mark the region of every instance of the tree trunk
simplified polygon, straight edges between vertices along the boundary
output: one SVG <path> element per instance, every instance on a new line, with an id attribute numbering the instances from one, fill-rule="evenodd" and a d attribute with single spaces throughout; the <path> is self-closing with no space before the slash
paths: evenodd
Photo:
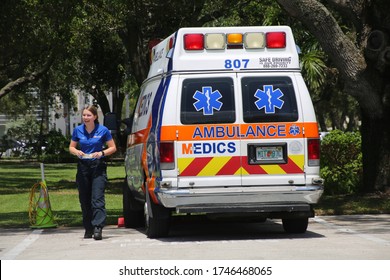
<path id="1" fill-rule="evenodd" d="M 126 27 L 128 28 L 118 33 L 126 49 L 130 59 L 130 63 L 132 67 L 132 72 L 139 87 L 143 81 L 147 76 L 148 72 L 148 50 L 146 50 L 141 37 L 143 33 L 139 30 L 139 26 L 132 22 L 128 22 Z"/>
<path id="2" fill-rule="evenodd" d="M 115 139 L 117 145 L 118 151 L 117 153 L 122 156 L 125 151 L 123 148 L 126 142 L 127 138 L 122 136 L 122 132 L 120 128 L 120 122 L 122 118 L 122 107 L 125 96 L 126 95 L 117 88 L 116 88 L 114 89 L 113 90 L 113 110 L 116 114 L 117 121 L 117 126 L 118 128 L 116 132 Z"/>
<path id="3" fill-rule="evenodd" d="M 345 35 L 335 19 L 329 11 L 320 1 L 312 0 L 277 0 L 280 5 L 291 15 L 300 20 L 317 39 L 326 53 L 336 66 L 345 82 L 345 93 L 351 95 L 357 100 L 362 111 L 362 143 L 364 178 L 364 183 L 361 190 L 365 192 L 382 191 L 389 188 L 390 172 L 390 129 L 389 104 L 390 94 L 386 94 L 384 89 L 388 75 L 387 76 L 382 68 L 378 76 L 378 66 L 370 67 L 363 56 L 365 45 L 358 49 L 359 43 L 365 42 L 364 38 L 357 38 L 353 41 Z M 368 19 L 362 17 L 369 15 L 368 7 L 364 7 L 365 1 L 331 1 L 342 15 L 347 9 L 349 5 L 352 16 L 348 19 L 354 22 L 359 36 L 364 36 L 371 27 L 365 25 Z"/>
<path id="4" fill-rule="evenodd" d="M 389 122 L 384 120 L 373 120 L 362 113 L 362 125 L 361 129 L 362 135 L 363 169 L 364 171 L 362 191 L 367 193 L 377 191 L 385 191 L 390 189 L 390 157 L 389 148 L 390 144 L 389 141 L 390 129 Z"/>

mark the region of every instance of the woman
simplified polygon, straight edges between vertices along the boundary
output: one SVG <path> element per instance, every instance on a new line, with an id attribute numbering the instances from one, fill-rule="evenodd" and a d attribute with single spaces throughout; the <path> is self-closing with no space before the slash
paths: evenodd
<path id="1" fill-rule="evenodd" d="M 83 219 L 83 223 L 85 230 L 84 238 L 90 238 L 94 237 L 95 240 L 102 240 L 102 230 L 105 224 L 106 218 L 105 200 L 104 193 L 107 180 L 106 169 L 106 164 L 103 158 L 116 152 L 116 145 L 109 130 L 104 126 L 98 123 L 97 107 L 92 105 L 84 109 L 82 115 L 83 124 L 78 126 L 74 129 L 69 147 L 69 152 L 79 158 L 77 169 L 76 181 L 79 193 L 79 197 Z"/>

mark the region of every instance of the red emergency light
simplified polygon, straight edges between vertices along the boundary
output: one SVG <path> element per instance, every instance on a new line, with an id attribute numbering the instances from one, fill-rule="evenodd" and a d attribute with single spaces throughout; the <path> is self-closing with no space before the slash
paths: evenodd
<path id="1" fill-rule="evenodd" d="M 269 48 L 285 48 L 286 46 L 286 33 L 284 32 L 270 32 L 266 33 L 266 47 Z"/>
<path id="2" fill-rule="evenodd" d="M 204 48 L 204 35 L 202 34 L 185 34 L 184 37 L 184 49 L 187 50 L 203 50 Z"/>
<path id="3" fill-rule="evenodd" d="M 168 50 L 169 50 L 173 47 L 174 43 L 174 37 L 171 37 L 169 40 L 168 46 Z"/>

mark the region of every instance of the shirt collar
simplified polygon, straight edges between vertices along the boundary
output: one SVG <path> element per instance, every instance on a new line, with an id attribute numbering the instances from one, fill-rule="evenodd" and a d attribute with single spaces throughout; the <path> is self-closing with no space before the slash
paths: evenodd
<path id="1" fill-rule="evenodd" d="M 86 126 L 84 123 L 83 126 L 84 132 L 89 135 L 91 135 L 95 133 L 98 128 L 99 124 L 97 123 L 95 123 L 95 127 L 94 128 L 91 132 L 92 133 L 88 133 L 87 128 L 86 130 Z"/>

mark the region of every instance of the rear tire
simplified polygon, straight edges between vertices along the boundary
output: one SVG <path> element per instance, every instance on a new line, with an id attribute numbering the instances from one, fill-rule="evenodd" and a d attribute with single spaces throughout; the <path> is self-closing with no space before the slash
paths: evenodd
<path id="1" fill-rule="evenodd" d="M 171 210 L 160 205 L 153 204 L 148 198 L 145 203 L 144 210 L 145 228 L 146 234 L 148 238 L 157 238 L 164 237 L 168 236 L 169 232 L 170 224 Z M 153 217 L 151 217 L 149 212 L 151 208 Z M 148 203 L 150 203 L 150 207 L 148 207 Z"/>
<path id="2" fill-rule="evenodd" d="M 142 203 L 136 200 L 130 190 L 127 184 L 127 179 L 125 179 L 125 181 L 123 185 L 123 212 L 125 227 L 128 228 L 135 228 L 142 227 L 144 224 L 143 213 L 143 207 Z"/>
<path id="3" fill-rule="evenodd" d="M 286 233 L 305 233 L 307 229 L 308 225 L 308 219 L 307 217 L 305 218 L 290 218 L 282 219 L 283 227 Z"/>

